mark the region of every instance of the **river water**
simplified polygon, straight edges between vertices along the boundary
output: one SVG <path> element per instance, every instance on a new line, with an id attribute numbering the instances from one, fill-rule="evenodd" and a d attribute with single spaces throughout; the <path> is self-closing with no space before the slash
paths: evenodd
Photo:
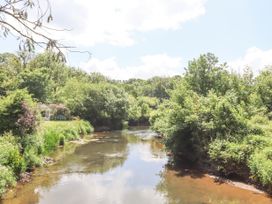
<path id="1" fill-rule="evenodd" d="M 24 184 L 20 184 L 8 194 L 7 198 L 0 203 L 5 204 L 95 204 L 158 204 L 162 203 L 201 204 L 208 203 L 223 204 L 227 203 L 238 204 L 242 203 L 253 204 L 272 204 L 272 200 L 264 194 L 259 194 L 223 183 L 218 183 L 208 176 L 196 173 L 180 172 L 169 170 L 166 166 L 168 158 L 163 150 L 162 144 L 157 140 L 153 138 L 154 133 L 146 128 L 132 130 L 107 132 L 105 133 L 95 133 L 90 141 L 81 145 L 72 144 L 61 150 L 54 156 L 60 160 L 55 164 L 51 166 L 37 169 L 34 174 L 30 183 Z"/>

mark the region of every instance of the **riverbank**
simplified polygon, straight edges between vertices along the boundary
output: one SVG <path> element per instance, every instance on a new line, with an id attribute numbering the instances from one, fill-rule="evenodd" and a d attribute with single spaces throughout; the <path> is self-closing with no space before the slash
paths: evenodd
<path id="1" fill-rule="evenodd" d="M 21 180 L 26 182 L 29 180 L 30 174 L 36 167 L 42 166 L 54 162 L 47 156 L 51 153 L 58 149 L 59 146 L 64 146 L 68 141 L 77 140 L 81 138 L 82 136 L 93 132 L 93 128 L 90 123 L 82 120 L 76 120 L 74 121 L 42 121 L 39 126 L 35 134 L 31 135 L 26 135 L 22 137 L 18 137 L 14 136 L 10 133 L 5 134 L 0 137 L 0 181 L 1 179 L 0 188 L 0 196 L 2 196 L 7 190 L 13 186 L 15 186 L 17 181 Z"/>

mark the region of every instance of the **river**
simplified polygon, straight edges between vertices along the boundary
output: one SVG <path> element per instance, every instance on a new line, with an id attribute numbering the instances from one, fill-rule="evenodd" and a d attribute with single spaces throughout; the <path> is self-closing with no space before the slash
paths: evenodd
<path id="1" fill-rule="evenodd" d="M 146 128 L 138 129 L 108 132 L 102 133 L 95 133 L 87 143 L 80 145 L 72 144 L 58 151 L 55 156 L 59 160 L 56 164 L 46 167 L 36 169 L 33 174 L 32 181 L 26 184 L 20 184 L 9 193 L 11 196 L 0 202 L 2 204 L 97 204 L 158 204 L 162 203 L 201 204 L 208 203 L 223 204 L 227 203 L 236 204 L 272 204 L 272 200 L 268 196 L 243 189 L 224 183 L 215 182 L 210 176 L 194 173 L 183 173 L 168 169 L 166 166 L 168 159 L 160 142 L 153 138 L 154 133 Z"/>

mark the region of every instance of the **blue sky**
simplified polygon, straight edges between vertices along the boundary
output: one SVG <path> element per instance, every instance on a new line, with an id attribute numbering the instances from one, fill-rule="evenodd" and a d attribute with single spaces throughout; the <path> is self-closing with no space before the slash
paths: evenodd
<path id="1" fill-rule="evenodd" d="M 272 64 L 272 27 L 271 16 L 272 0 L 168 0 L 140 0 L 136 1 L 114 0 L 103 0 L 99 1 L 89 0 L 72 0 L 68 2 L 64 0 L 55 0 L 52 4 L 55 19 L 54 26 L 58 27 L 73 28 L 71 32 L 62 34 L 56 33 L 57 38 L 64 39 L 66 43 L 75 45 L 82 50 L 89 50 L 92 54 L 92 59 L 83 54 L 68 53 L 68 60 L 71 65 L 81 68 L 89 72 L 98 71 L 113 78 L 124 79 L 133 77 L 148 78 L 155 75 L 168 76 L 182 73 L 187 64 L 188 60 L 197 57 L 202 53 L 211 52 L 218 56 L 222 62 L 227 61 L 233 70 L 240 72 L 246 65 L 251 66 L 255 73 L 267 65 Z M 0 52 L 11 51 L 17 48 L 15 40 L 10 39 L 5 41 L 1 40 Z M 64 4 L 66 9 L 71 9 L 72 12 L 64 11 Z"/>

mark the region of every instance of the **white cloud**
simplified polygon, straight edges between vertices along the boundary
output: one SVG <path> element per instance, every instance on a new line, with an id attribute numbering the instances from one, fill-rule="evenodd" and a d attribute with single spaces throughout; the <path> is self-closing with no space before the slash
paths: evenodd
<path id="1" fill-rule="evenodd" d="M 62 38 L 77 45 L 84 45 L 89 46 L 98 43 L 108 43 L 114 45 L 128 46 L 136 43 L 132 35 L 136 32 L 143 32 L 161 29 L 165 30 L 172 29 L 177 29 L 181 27 L 183 23 L 205 14 L 205 4 L 206 0 L 136 0 L 132 1 L 124 0 L 69 0 L 53 0 L 52 5 L 55 23 L 60 27 L 70 28 L 73 29 L 71 32 L 62 33 L 58 37 Z"/>
<path id="2" fill-rule="evenodd" d="M 247 50 L 244 56 L 238 59 L 233 60 L 229 62 L 230 68 L 234 71 L 240 73 L 242 73 L 244 68 L 247 66 L 248 66 L 252 69 L 254 74 L 257 75 L 260 71 L 262 69 L 266 67 L 264 66 L 271 65 L 272 65 L 272 49 L 268 50 L 262 50 L 258 48 L 254 47 L 252 47 Z"/>
<path id="3" fill-rule="evenodd" d="M 177 57 L 171 57 L 166 54 L 160 54 L 156 55 L 147 55 L 140 58 L 141 64 L 137 66 L 131 66 L 121 67 L 117 62 L 116 58 L 110 58 L 103 60 L 98 59 L 94 58 L 90 59 L 87 63 L 82 63 L 80 67 L 84 70 L 88 72 L 99 72 L 106 76 L 107 76 L 113 79 L 118 79 L 123 80 L 131 78 L 138 78 L 145 79 L 150 78 L 154 76 L 172 76 L 176 75 L 181 74 L 183 70 L 182 67 L 182 62 L 181 58 Z"/>

